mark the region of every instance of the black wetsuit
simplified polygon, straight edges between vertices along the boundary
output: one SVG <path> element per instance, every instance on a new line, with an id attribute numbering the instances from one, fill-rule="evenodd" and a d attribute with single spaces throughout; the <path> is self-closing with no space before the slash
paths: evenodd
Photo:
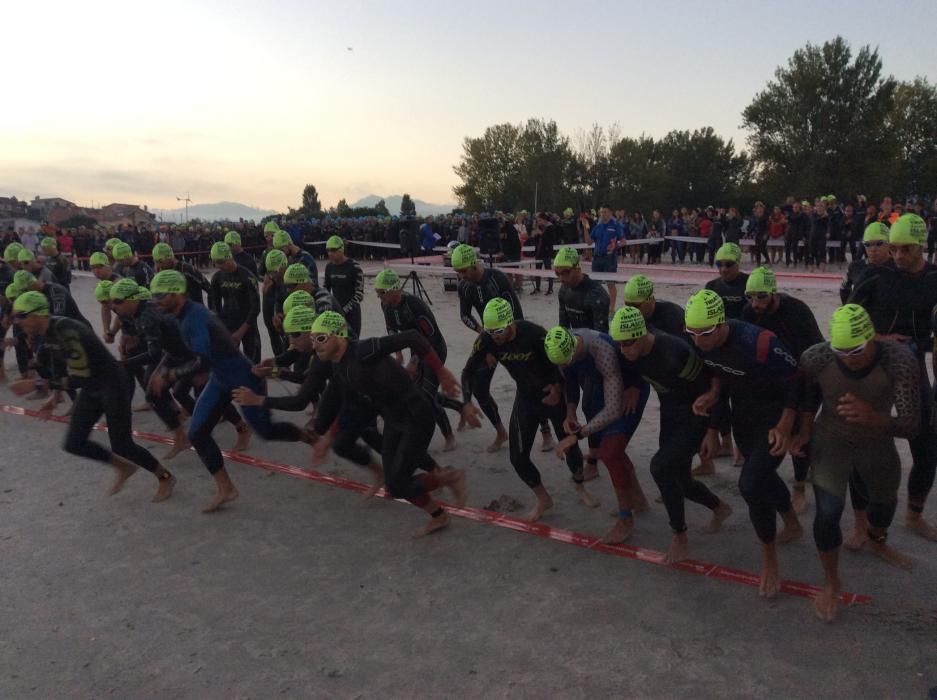
<path id="1" fill-rule="evenodd" d="M 120 276 L 132 279 L 140 286 L 148 289 L 154 274 L 153 268 L 143 261 L 138 259 L 136 263 L 132 265 L 127 265 L 120 263 L 116 263 L 113 267 L 114 273 Z"/>
<path id="2" fill-rule="evenodd" d="M 382 453 L 386 490 L 396 498 L 405 498 L 419 507 L 429 502 L 428 492 L 435 488 L 433 481 L 425 476 L 414 477 L 415 469 L 434 470 L 436 465 L 427 450 L 434 431 L 433 408 L 429 399 L 414 383 L 407 373 L 390 355 L 408 348 L 415 353 L 435 371 L 443 366 L 424 337 L 415 330 L 394 335 L 349 342 L 341 359 L 332 365 L 332 378 L 320 401 L 315 424 L 316 433 L 324 434 L 336 419 L 346 397 L 360 393 L 370 398 L 384 422 Z"/>
<path id="3" fill-rule="evenodd" d="M 685 337 L 685 315 L 684 311 L 678 304 L 668 301 L 655 299 L 655 308 L 654 312 L 646 321 L 648 326 L 668 334 L 680 337 Z"/>
<path id="4" fill-rule="evenodd" d="M 913 462 L 908 479 L 908 506 L 912 511 L 920 513 L 933 486 L 937 467 L 937 437 L 931 424 L 934 402 L 925 362 L 927 352 L 932 350 L 932 315 L 937 302 L 937 265 L 926 262 L 921 272 L 915 275 L 900 271 L 892 264 L 869 267 L 857 283 L 848 301 L 864 306 L 873 322 L 876 332 L 883 335 L 898 334 L 910 337 L 909 346 L 918 359 L 921 385 L 921 425 L 917 435 L 909 441 Z"/>
<path id="5" fill-rule="evenodd" d="M 176 261 L 174 269 L 181 273 L 185 277 L 187 285 L 186 290 L 186 294 L 189 299 L 196 303 L 203 304 L 203 292 L 209 294 L 211 288 L 209 282 L 198 268 L 184 261 Z"/>
<path id="6" fill-rule="evenodd" d="M 325 269 L 323 287 L 333 294 L 342 307 L 341 311 L 355 337 L 360 337 L 362 319 L 360 305 L 364 297 L 364 275 L 359 263 L 347 257 L 344 262 L 340 264 L 329 262 Z"/>
<path id="7" fill-rule="evenodd" d="M 704 484 L 694 479 L 691 473 L 692 459 L 708 429 L 709 417 L 695 415 L 692 407 L 695 400 L 711 388 L 712 374 L 695 351 L 682 336 L 653 330 L 654 343 L 649 353 L 630 364 L 632 368 L 657 391 L 660 403 L 659 449 L 650 462 L 651 473 L 657 484 L 667 511 L 671 528 L 676 534 L 687 530 L 684 499 L 699 503 L 713 511 L 721 501 Z"/>
<path id="8" fill-rule="evenodd" d="M 563 389 L 564 380 L 557 366 L 550 362 L 544 349 L 545 329 L 531 322 L 522 320 L 516 322 L 516 334 L 512 340 L 499 345 L 487 334 L 480 334 L 462 372 L 463 396 L 467 402 L 472 396 L 472 380 L 480 369 L 487 366 L 487 358 L 492 355 L 503 365 L 516 383 L 515 398 L 510 420 L 509 434 L 511 463 L 519 477 L 532 489 L 542 484 L 540 473 L 529 457 L 538 428 L 545 417 L 552 423 L 558 437 L 562 440 L 567 434 L 562 426 L 566 416 L 565 396 Z M 566 464 L 574 476 L 579 474 L 583 463 L 583 456 L 577 444 L 567 452 Z M 544 405 L 545 389 L 555 384 L 561 388 L 557 403 L 553 406 Z"/>
<path id="9" fill-rule="evenodd" d="M 568 328 L 586 328 L 603 332 L 608 332 L 609 296 L 604 284 L 592 279 L 584 273 L 580 284 L 573 288 L 562 286 L 558 294 L 559 306 L 559 325 Z"/>
<path id="10" fill-rule="evenodd" d="M 259 362 L 261 349 L 259 332 L 257 326 L 257 317 L 260 312 L 260 299 L 257 291 L 255 278 L 245 268 L 239 266 L 231 273 L 219 268 L 212 277 L 209 294 L 209 306 L 220 318 L 229 332 L 233 333 L 245 324 L 249 326 L 240 343 L 246 356 L 254 362 Z"/>
<path id="11" fill-rule="evenodd" d="M 748 273 L 740 272 L 732 282 L 725 282 L 720 276 L 706 283 L 705 288 L 716 292 L 723 300 L 727 319 L 739 319 L 746 303 L 745 292 L 748 277 Z"/>
<path id="12" fill-rule="evenodd" d="M 45 267 L 51 272 L 54 277 L 56 282 L 69 290 L 72 279 L 72 274 L 70 262 L 62 253 L 52 256 L 45 257 Z"/>
<path id="13" fill-rule="evenodd" d="M 724 345 L 709 352 L 700 352 L 704 361 L 722 381 L 722 394 L 732 399 L 732 424 L 737 444 L 745 459 L 739 479 L 739 489 L 749 507 L 749 515 L 759 539 L 766 544 L 774 541 L 776 530 L 776 513 L 787 513 L 791 508 L 790 493 L 776 471 L 784 456 L 771 456 L 768 433 L 778 422 L 785 408 L 796 408 L 797 395 L 795 379 L 798 369 L 797 361 L 772 332 L 742 321 L 730 320 L 728 337 Z M 718 427 L 719 410 L 712 415 L 711 427 Z"/>
<path id="14" fill-rule="evenodd" d="M 132 385 L 115 358 L 88 324 L 73 319 L 52 315 L 47 331 L 42 338 L 42 344 L 53 351 L 47 357 L 64 358 L 64 363 L 50 367 L 50 384 L 53 389 L 78 390 L 64 443 L 64 450 L 71 454 L 107 463 L 111 460 L 111 452 L 89 438 L 97 420 L 104 414 L 108 428 L 107 434 L 113 453 L 154 473 L 159 467 L 159 463 L 148 451 L 132 441 L 131 406 Z"/>

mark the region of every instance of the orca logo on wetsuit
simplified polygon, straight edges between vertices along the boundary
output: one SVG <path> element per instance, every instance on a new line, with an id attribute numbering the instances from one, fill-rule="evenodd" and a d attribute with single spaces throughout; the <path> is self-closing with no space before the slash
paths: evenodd
<path id="1" fill-rule="evenodd" d="M 737 376 L 745 376 L 746 372 L 743 370 L 739 370 L 713 361 L 709 359 L 703 359 L 704 363 L 709 366 L 717 368 L 725 373 Z"/>

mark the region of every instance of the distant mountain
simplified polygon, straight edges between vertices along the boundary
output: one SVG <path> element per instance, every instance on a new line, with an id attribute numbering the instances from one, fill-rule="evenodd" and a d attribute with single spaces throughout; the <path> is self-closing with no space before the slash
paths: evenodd
<path id="1" fill-rule="evenodd" d="M 384 197 L 371 194 L 356 201 L 348 205 L 353 208 L 364 207 L 374 207 L 382 198 L 391 215 L 399 215 L 402 195 L 395 195 Z M 411 197 L 416 209 L 417 214 L 424 216 L 450 213 L 457 205 L 453 203 L 451 204 L 431 204 Z"/>
<path id="2" fill-rule="evenodd" d="M 241 219 L 259 221 L 264 217 L 279 213 L 273 210 L 261 209 L 234 202 L 221 202 L 212 204 L 195 204 L 188 207 L 188 219 L 200 219 L 204 221 L 237 221 Z M 158 219 L 169 222 L 183 222 L 186 212 L 185 208 L 167 210 L 153 210 Z"/>

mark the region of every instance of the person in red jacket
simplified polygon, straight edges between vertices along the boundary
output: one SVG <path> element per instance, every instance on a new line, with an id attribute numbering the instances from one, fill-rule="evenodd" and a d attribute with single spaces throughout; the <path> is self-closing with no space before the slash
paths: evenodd
<path id="1" fill-rule="evenodd" d="M 768 224 L 768 233 L 769 241 L 781 240 L 784 238 L 787 228 L 787 219 L 779 206 L 774 206 Z M 783 247 L 779 246 L 769 246 L 769 255 L 771 264 L 780 264 L 782 259 Z"/>

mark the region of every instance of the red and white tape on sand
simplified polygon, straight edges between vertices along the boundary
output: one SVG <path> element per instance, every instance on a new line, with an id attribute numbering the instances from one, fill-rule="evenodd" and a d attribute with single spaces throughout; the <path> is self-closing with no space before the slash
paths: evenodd
<path id="1" fill-rule="evenodd" d="M 722 581 L 755 587 L 759 585 L 758 574 L 696 560 L 687 560 L 674 564 L 665 564 L 662 552 L 624 544 L 614 545 L 601 543 L 596 537 L 537 523 L 531 523 L 506 515 L 476 508 L 460 508 L 444 503 L 444 508 L 452 515 L 476 522 L 525 533 L 590 550 L 678 570 Z M 361 493 L 367 492 L 367 485 L 347 479 L 258 458 L 242 453 L 223 451 L 225 458 L 231 461 Z M 794 581 L 782 581 L 781 592 L 806 598 L 813 598 L 821 589 L 816 586 Z M 11 405 L 0 405 L 0 412 L 37 419 L 42 419 L 37 411 Z M 845 592 L 839 594 L 840 602 L 849 605 L 871 602 L 871 596 Z M 141 439 L 162 444 L 172 444 L 172 440 L 164 435 L 134 430 L 134 435 Z M 61 423 L 68 423 L 68 418 L 54 415 L 50 420 Z M 98 424 L 96 430 L 106 431 L 106 426 Z M 389 499 L 382 489 L 378 495 Z"/>

